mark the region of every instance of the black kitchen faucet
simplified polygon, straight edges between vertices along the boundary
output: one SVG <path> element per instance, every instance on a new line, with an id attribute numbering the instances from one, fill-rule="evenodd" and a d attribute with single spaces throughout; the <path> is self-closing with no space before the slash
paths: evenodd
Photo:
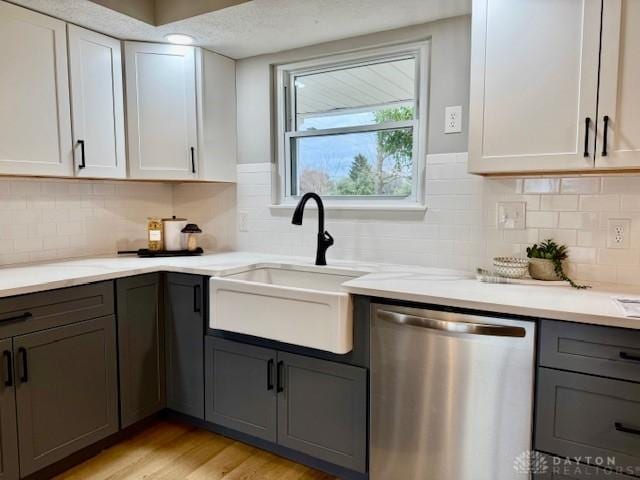
<path id="1" fill-rule="evenodd" d="M 318 229 L 317 240 L 316 265 L 326 265 L 326 252 L 328 248 L 334 244 L 334 239 L 324 228 L 324 208 L 322 200 L 320 196 L 312 191 L 308 193 L 304 194 L 297 205 L 292 218 L 292 224 L 297 225 L 302 225 L 305 205 L 309 199 L 313 199 L 317 203 L 318 209 Z"/>

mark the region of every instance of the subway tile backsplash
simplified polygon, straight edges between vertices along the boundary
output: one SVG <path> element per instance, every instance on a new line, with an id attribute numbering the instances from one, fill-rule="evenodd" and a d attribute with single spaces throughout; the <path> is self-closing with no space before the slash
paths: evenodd
<path id="1" fill-rule="evenodd" d="M 484 178 L 467 174 L 466 153 L 429 155 L 427 161 L 426 202 L 428 209 L 425 214 L 328 211 L 327 228 L 336 239 L 336 244 L 328 252 L 328 258 L 367 261 L 379 261 L 471 270 L 478 266 L 490 267 L 494 255 L 525 255 L 527 245 L 550 237 L 569 246 L 570 256 L 567 271 L 579 280 L 640 284 L 640 175 L 631 174 L 604 176 L 593 175 Z M 311 218 L 301 227 L 292 226 L 290 222 L 291 210 L 270 209 L 272 165 L 265 163 L 238 165 L 238 209 L 249 214 L 248 232 L 237 232 L 237 247 L 241 249 L 312 257 L 315 249 L 315 221 Z M 497 230 L 496 203 L 504 201 L 521 201 L 527 204 L 527 228 L 523 230 Z M 630 249 L 607 249 L 608 218 L 627 218 L 631 220 Z"/>
<path id="2" fill-rule="evenodd" d="M 640 175 L 630 174 L 607 176 L 594 175 L 515 178 L 508 177 L 486 178 L 466 174 L 466 153 L 431 155 L 427 159 L 426 212 L 328 211 L 327 228 L 337 241 L 328 252 L 328 258 L 367 261 L 377 261 L 471 270 L 478 266 L 490 266 L 492 257 L 500 255 L 524 255 L 529 244 L 551 237 L 570 246 L 569 272 L 579 280 L 616 282 L 640 285 Z M 314 257 L 317 226 L 310 211 L 302 227 L 290 225 L 291 210 L 270 208 L 272 165 L 268 163 L 238 165 L 238 185 L 184 184 L 0 177 L 0 265 L 93 255 L 112 254 L 118 250 L 138 248 L 145 245 L 147 217 L 177 215 L 189 218 L 203 227 L 202 245 L 209 251 L 237 249 Z M 496 203 L 509 201 L 526 202 L 528 227 L 524 230 L 498 230 L 496 226 Z M 629 249 L 607 248 L 607 227 L 610 218 L 631 220 Z M 237 231 L 237 211 L 248 213 L 247 232 Z"/>
<path id="3" fill-rule="evenodd" d="M 204 232 L 200 243 L 207 249 L 225 250 L 234 247 L 235 187 L 230 185 L 193 184 L 189 185 L 148 182 L 98 181 L 63 179 L 20 178 L 0 178 L 0 265 L 5 265 L 94 255 L 113 254 L 120 250 L 136 249 L 146 246 L 146 219 L 151 216 L 164 217 L 173 215 L 184 216 L 200 224 Z"/>

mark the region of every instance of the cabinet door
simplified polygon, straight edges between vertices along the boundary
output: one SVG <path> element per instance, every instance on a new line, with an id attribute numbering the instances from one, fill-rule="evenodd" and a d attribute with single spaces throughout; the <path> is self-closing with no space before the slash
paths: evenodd
<path id="1" fill-rule="evenodd" d="M 165 301 L 165 319 L 166 333 L 165 338 L 167 407 L 179 412 L 204 420 L 204 323 L 205 313 L 203 291 L 204 293 L 204 278 L 199 276 L 171 273 L 167 275 Z"/>
<path id="2" fill-rule="evenodd" d="M 473 0 L 469 151 L 469 170 L 474 173 L 520 172 L 582 170 L 594 168 L 594 156 L 600 29 L 601 0 Z"/>
<path id="3" fill-rule="evenodd" d="M 114 433 L 118 430 L 117 382 L 115 324 L 115 317 L 109 316 L 21 336 L 14 337 L 15 367 L 17 380 L 16 395 L 21 476 L 26 476 Z"/>
<path id="4" fill-rule="evenodd" d="M 365 369 L 348 365 L 279 352 L 278 359 L 278 443 L 284 446 L 359 472 L 366 472 L 367 420 L 367 373 Z"/>
<path id="5" fill-rule="evenodd" d="M 205 342 L 206 356 L 205 372 L 206 398 L 205 416 L 207 421 L 272 442 L 276 442 L 276 412 L 275 367 L 276 351 L 229 341 L 207 336 Z"/>
<path id="6" fill-rule="evenodd" d="M 0 101 L 0 173 L 4 174 L 73 176 L 67 61 L 66 30 L 64 22 L 0 1 Z"/>
<path id="7" fill-rule="evenodd" d="M 126 42 L 125 47 L 128 140 L 129 150 L 129 169 L 131 178 L 154 179 L 193 179 L 198 177 L 197 159 L 195 51 L 194 47 Z"/>
<path id="8" fill-rule="evenodd" d="M 640 3 L 635 0 L 605 0 L 603 11 L 602 50 L 598 128 L 598 142 L 596 166 L 600 168 L 640 167 L 640 111 L 637 107 L 640 103 L 640 62 L 638 62 L 638 52 L 640 48 L 640 32 L 637 26 L 640 21 Z M 605 117 L 609 118 L 605 127 Z"/>
<path id="9" fill-rule="evenodd" d="M 237 170 L 236 87 L 236 61 L 204 49 L 200 49 L 196 57 L 196 63 L 198 86 L 197 94 L 198 108 L 198 123 L 199 157 L 201 170 L 199 178 L 204 180 L 226 182 L 235 182 Z"/>
<path id="10" fill-rule="evenodd" d="M 164 343 L 164 325 L 159 311 L 160 291 L 160 276 L 156 273 L 120 279 L 116 281 L 119 358 L 121 425 L 124 428 L 165 408 L 165 366 Z"/>
<path id="11" fill-rule="evenodd" d="M 0 457 L 0 480 L 17 480 L 19 476 L 18 451 L 16 423 L 15 396 L 14 386 L 15 384 L 15 375 L 13 367 L 13 362 L 12 343 L 11 339 L 0 340 Z"/>
<path id="12" fill-rule="evenodd" d="M 126 174 L 124 132 L 124 108 L 120 41 L 73 25 L 68 25 L 69 56 L 73 129 L 73 138 L 76 175 L 90 177 L 124 178 Z"/>

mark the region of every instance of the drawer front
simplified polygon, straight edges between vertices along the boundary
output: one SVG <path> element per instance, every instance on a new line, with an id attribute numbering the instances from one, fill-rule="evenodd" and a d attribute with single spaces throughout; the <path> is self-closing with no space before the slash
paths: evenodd
<path id="1" fill-rule="evenodd" d="M 106 281 L 98 283 L 0 299 L 0 338 L 15 336 L 85 320 L 112 315 L 115 309 L 114 300 L 113 282 Z"/>
<path id="2" fill-rule="evenodd" d="M 562 369 L 640 382 L 640 330 L 632 330 L 544 320 L 540 323 L 539 366 Z"/>
<path id="3" fill-rule="evenodd" d="M 633 480 L 633 477 L 618 472 L 590 466 L 582 464 L 562 458 L 556 457 L 537 452 L 535 459 L 537 461 L 532 478 L 534 480 L 600 480 L 604 479 L 611 480 Z M 634 471 L 628 471 L 630 474 Z"/>
<path id="4" fill-rule="evenodd" d="M 578 458 L 593 457 L 588 463 L 598 464 L 596 457 L 600 457 L 605 461 L 613 459 L 617 468 L 635 468 L 640 466 L 640 384 L 542 368 L 538 368 L 536 427 L 534 445 L 536 449 L 563 457 Z"/>

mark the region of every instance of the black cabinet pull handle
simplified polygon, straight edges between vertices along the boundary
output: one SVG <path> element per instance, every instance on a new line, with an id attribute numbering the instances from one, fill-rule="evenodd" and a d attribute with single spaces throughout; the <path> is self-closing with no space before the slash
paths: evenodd
<path id="1" fill-rule="evenodd" d="M 614 425 L 615 429 L 620 432 L 636 435 L 640 435 L 640 429 L 631 427 L 624 426 L 621 422 L 615 422 Z"/>
<path id="2" fill-rule="evenodd" d="M 79 140 L 76 142 L 80 145 L 81 149 L 81 162 L 78 166 L 79 169 L 84 169 L 86 166 L 85 147 L 85 141 L 83 140 Z"/>
<path id="3" fill-rule="evenodd" d="M 620 352 L 619 355 L 621 359 L 626 360 L 640 362 L 640 356 L 631 354 L 628 353 L 623 351 L 624 352 Z"/>
<path id="4" fill-rule="evenodd" d="M 284 363 L 283 361 L 279 361 L 277 365 L 277 385 L 276 390 L 279 394 L 280 393 L 284 391 L 283 383 L 283 379 L 284 371 L 283 372 Z"/>
<path id="5" fill-rule="evenodd" d="M 607 146 L 608 142 L 608 131 L 609 117 L 610 116 L 606 115 L 603 118 L 604 125 L 603 138 L 603 145 L 602 156 L 608 156 Z"/>
<path id="6" fill-rule="evenodd" d="M 586 117 L 585 122 L 585 131 L 584 152 L 584 157 L 589 157 L 589 133 L 591 121 L 591 117 Z"/>
<path id="7" fill-rule="evenodd" d="M 32 313 L 28 312 L 25 312 L 25 313 L 15 316 L 2 319 L 0 319 L 0 323 L 9 322 L 25 321 L 32 318 L 33 317 Z"/>
<path id="8" fill-rule="evenodd" d="M 22 365 L 22 374 L 19 378 L 22 383 L 24 383 L 28 382 L 29 375 L 28 374 L 27 352 L 26 348 L 22 347 L 18 348 L 18 353 L 21 357 Z"/>
<path id="9" fill-rule="evenodd" d="M 274 361 L 273 359 L 269 359 L 267 363 L 267 389 L 268 391 L 273 390 L 274 387 L 273 382 L 273 371 Z"/>
<path id="10" fill-rule="evenodd" d="M 191 156 L 192 172 L 194 174 L 196 173 L 195 156 L 195 149 L 194 147 L 190 147 Z"/>
<path id="11" fill-rule="evenodd" d="M 12 352 L 5 350 L 3 353 L 4 361 L 6 368 L 6 379 L 3 384 L 8 387 L 13 386 L 13 375 L 12 356 Z"/>
<path id="12" fill-rule="evenodd" d="M 201 313 L 202 311 L 201 302 L 202 304 L 201 291 L 200 285 L 196 285 L 195 287 L 194 285 L 194 313 Z"/>

